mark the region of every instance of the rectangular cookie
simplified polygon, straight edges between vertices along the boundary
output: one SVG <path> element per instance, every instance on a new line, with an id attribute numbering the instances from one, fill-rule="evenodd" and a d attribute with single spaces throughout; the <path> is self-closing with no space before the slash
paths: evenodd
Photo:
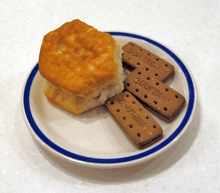
<path id="1" fill-rule="evenodd" d="M 122 48 L 124 52 L 122 56 L 123 64 L 124 67 L 131 71 L 137 68 L 138 67 L 140 67 L 146 70 L 149 74 L 149 75 L 157 77 L 160 81 L 165 82 L 166 82 L 171 78 L 173 77 L 174 73 L 174 66 L 163 59 L 159 57 L 147 50 L 132 42 L 129 42 L 129 43 L 123 46 Z"/>
<path id="2" fill-rule="evenodd" d="M 124 131 L 136 146 L 140 149 L 146 148 L 161 139 L 163 135 L 163 131 L 161 127 L 160 126 L 150 114 L 139 102 L 132 94 L 127 91 L 125 91 L 113 97 L 108 99 L 105 104 L 110 113 L 122 128 Z"/>
<path id="3" fill-rule="evenodd" d="M 151 76 L 142 69 L 141 68 L 137 68 L 131 72 L 124 81 L 125 89 L 132 93 L 147 109 L 154 113 L 165 121 L 169 122 L 173 120 L 181 110 L 186 102 L 184 97 L 179 93 L 159 80 L 153 76 Z"/>

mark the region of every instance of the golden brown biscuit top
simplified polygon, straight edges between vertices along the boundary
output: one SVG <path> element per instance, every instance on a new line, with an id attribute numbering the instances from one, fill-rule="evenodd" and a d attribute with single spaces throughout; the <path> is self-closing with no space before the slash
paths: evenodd
<path id="1" fill-rule="evenodd" d="M 113 79 L 117 74 L 117 67 L 114 58 L 114 39 L 110 34 L 101 32 L 94 28 L 79 20 L 73 20 L 72 22 L 68 22 L 64 24 L 59 28 L 45 35 L 41 47 L 39 59 L 39 71 L 44 78 L 56 85 L 76 95 L 84 95 L 83 92 L 87 87 L 96 84 L 100 84 L 104 85 L 106 81 Z"/>

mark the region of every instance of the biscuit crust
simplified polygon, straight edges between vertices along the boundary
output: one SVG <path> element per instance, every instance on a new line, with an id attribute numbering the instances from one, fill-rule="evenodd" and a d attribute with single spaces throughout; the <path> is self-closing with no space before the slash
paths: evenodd
<path id="1" fill-rule="evenodd" d="M 115 79 L 118 75 L 118 66 L 115 60 L 115 55 L 114 51 L 115 47 L 115 41 L 110 34 L 101 32 L 96 29 L 77 19 L 66 23 L 59 28 L 45 35 L 41 47 L 39 59 L 39 70 L 41 75 L 47 80 L 58 87 L 77 96 L 86 97 L 105 85 Z"/>

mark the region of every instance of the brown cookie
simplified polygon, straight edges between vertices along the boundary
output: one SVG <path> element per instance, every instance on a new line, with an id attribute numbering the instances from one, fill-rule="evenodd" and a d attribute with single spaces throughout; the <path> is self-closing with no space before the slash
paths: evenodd
<path id="1" fill-rule="evenodd" d="M 132 93 L 147 109 L 154 113 L 165 121 L 169 122 L 173 120 L 182 109 L 185 103 L 185 99 L 181 94 L 174 90 L 173 89 L 162 82 L 161 82 L 154 76 L 150 75 L 145 71 L 141 68 L 137 68 L 129 74 L 124 83 L 125 85 L 125 89 Z"/>
<path id="2" fill-rule="evenodd" d="M 174 74 L 174 66 L 163 59 L 159 57 L 147 50 L 132 42 L 129 42 L 129 43 L 123 46 L 122 48 L 124 52 L 122 58 L 124 67 L 131 71 L 137 68 L 138 67 L 140 67 L 144 69 L 152 76 L 154 76 L 163 82 L 167 82 Z"/>
<path id="3" fill-rule="evenodd" d="M 161 139 L 163 135 L 163 131 L 161 127 L 160 126 L 150 114 L 139 102 L 132 94 L 126 91 L 125 91 L 107 100 L 105 104 L 110 113 L 122 128 L 124 131 L 136 146 L 140 149 L 146 148 Z"/>

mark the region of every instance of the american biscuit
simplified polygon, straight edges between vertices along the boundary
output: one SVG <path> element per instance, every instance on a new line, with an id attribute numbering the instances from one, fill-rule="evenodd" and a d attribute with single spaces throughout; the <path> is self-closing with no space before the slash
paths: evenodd
<path id="1" fill-rule="evenodd" d="M 119 93 L 123 91 L 123 80 L 124 80 L 121 56 L 122 54 L 122 50 L 119 43 L 108 33 L 101 32 L 86 23 L 77 19 L 66 23 L 60 27 L 50 32 L 44 36 L 39 57 L 39 71 L 42 77 L 46 80 L 44 86 L 44 93 L 49 100 L 55 104 L 65 109 L 74 113 L 79 114 L 98 106 L 103 105 L 107 98 Z"/>

